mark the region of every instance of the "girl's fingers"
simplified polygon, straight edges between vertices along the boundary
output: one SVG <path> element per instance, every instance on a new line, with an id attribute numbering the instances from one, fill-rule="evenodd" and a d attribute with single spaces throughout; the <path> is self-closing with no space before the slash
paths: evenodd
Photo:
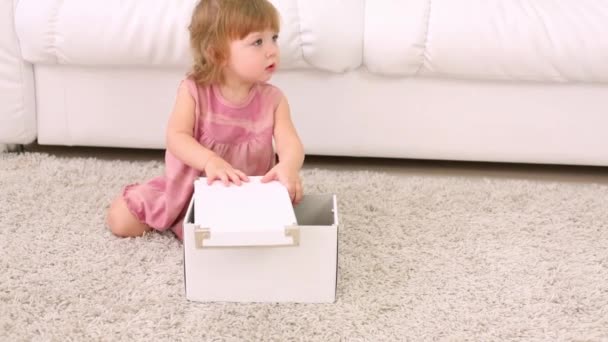
<path id="1" fill-rule="evenodd" d="M 225 171 L 219 174 L 219 178 L 225 186 L 229 186 L 229 179 L 227 174 Z"/>
<path id="2" fill-rule="evenodd" d="M 239 177 L 242 181 L 248 182 L 249 180 L 248 176 L 243 172 L 239 170 L 235 169 L 235 172 Z"/>
<path id="3" fill-rule="evenodd" d="M 239 176 L 238 175 L 235 171 L 236 170 L 231 170 L 227 172 L 227 176 L 228 175 L 230 181 L 231 181 L 237 185 L 241 185 L 241 181 Z"/>
<path id="4" fill-rule="evenodd" d="M 261 180 L 262 183 L 266 183 L 271 181 L 275 179 L 276 179 L 276 171 L 273 169 L 266 173 Z"/>
<path id="5" fill-rule="evenodd" d="M 303 194 L 303 189 L 302 185 L 300 181 L 298 181 L 296 182 L 295 193 L 295 199 L 294 203 L 297 204 L 302 200 Z"/>
<path id="6" fill-rule="evenodd" d="M 296 189 L 295 185 L 291 186 L 287 185 L 287 189 L 292 203 L 295 202 L 296 194 Z"/>
<path id="7" fill-rule="evenodd" d="M 210 186 L 215 180 L 221 181 L 224 185 L 229 186 L 231 182 L 237 185 L 241 185 L 243 181 L 250 181 L 246 174 L 239 170 L 235 169 L 229 169 L 227 170 L 220 170 L 216 172 L 211 173 L 207 175 L 207 182 Z"/>
<path id="8" fill-rule="evenodd" d="M 217 174 L 211 174 L 207 175 L 207 184 L 210 185 L 212 184 L 214 180 L 218 179 Z"/>

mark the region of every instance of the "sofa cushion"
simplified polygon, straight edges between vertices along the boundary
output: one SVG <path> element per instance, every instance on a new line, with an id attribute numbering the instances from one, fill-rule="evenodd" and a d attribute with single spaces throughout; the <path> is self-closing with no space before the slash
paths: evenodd
<path id="1" fill-rule="evenodd" d="M 450 0 L 411 0 L 407 1 L 375 0 L 366 2 L 364 48 L 364 64 L 373 72 L 391 75 L 424 75 L 429 76 L 476 79 L 561 82 L 565 81 L 608 82 L 608 40 L 601 38 L 608 34 L 608 2 L 599 0 L 565 1 L 546 1 L 526 0 L 522 1 Z"/>
<path id="2" fill-rule="evenodd" d="M 126 1 L 120 0 L 88 1 L 76 0 L 20 0 L 16 12 L 16 27 L 24 59 L 34 64 L 58 64 L 91 66 L 100 65 L 133 66 L 154 66 L 187 67 L 190 62 L 189 45 L 187 28 L 193 8 L 198 0 L 183 0 L 179 1 L 155 0 Z M 279 41 L 283 55 L 282 69 L 311 68 L 340 72 L 361 66 L 363 0 L 342 1 L 338 0 L 308 1 L 286 0 L 273 0 L 282 16 L 282 30 Z M 334 13 L 341 13 L 340 25 L 336 25 Z"/>
<path id="3" fill-rule="evenodd" d="M 428 20 L 429 0 L 396 1 L 388 0 L 373 0 L 366 4 L 365 18 L 364 47 L 363 51 L 364 63 L 369 70 L 375 73 L 394 75 L 415 75 L 423 65 L 426 34 Z"/>
<path id="4" fill-rule="evenodd" d="M 334 72 L 343 72 L 364 66 L 373 73 L 403 76 L 423 76 L 488 80 L 559 82 L 571 81 L 590 82 L 607 82 L 608 76 L 608 42 L 600 37 L 607 35 L 608 2 L 597 0 L 565 2 L 458 0 L 373 0 L 272 0 L 282 16 L 282 30 L 279 42 L 283 56 L 282 69 L 316 69 Z M 165 66 L 185 68 L 189 65 L 187 27 L 192 9 L 197 0 L 131 0 L 84 1 L 76 0 L 19 0 L 17 10 L 16 27 L 24 59 L 33 63 L 96 66 Z"/>

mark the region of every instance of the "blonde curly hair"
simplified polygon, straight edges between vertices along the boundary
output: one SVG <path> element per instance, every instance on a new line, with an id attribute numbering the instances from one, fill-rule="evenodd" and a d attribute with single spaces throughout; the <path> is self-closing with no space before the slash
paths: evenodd
<path id="1" fill-rule="evenodd" d="M 280 26 L 280 21 L 278 11 L 268 0 L 201 0 L 194 9 L 191 22 L 188 28 L 190 33 L 190 43 L 193 59 L 193 64 L 189 74 L 198 84 L 205 85 L 223 83 L 223 66 L 229 57 L 229 45 L 232 40 L 242 39 L 252 32 L 264 31 L 269 29 L 278 33 Z"/>

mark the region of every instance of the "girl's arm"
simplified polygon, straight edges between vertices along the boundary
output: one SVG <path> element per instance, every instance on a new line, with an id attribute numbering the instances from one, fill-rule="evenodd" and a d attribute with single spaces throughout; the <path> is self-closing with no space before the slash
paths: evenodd
<path id="1" fill-rule="evenodd" d="M 195 117 L 195 102 L 185 83 L 182 83 L 179 88 L 174 108 L 169 120 L 166 132 L 166 141 L 167 149 L 176 157 L 186 164 L 198 170 L 203 171 L 207 162 L 216 154 L 214 152 L 204 147 L 193 137 L 194 133 Z"/>
<path id="2" fill-rule="evenodd" d="M 304 159 L 304 152 L 302 144 L 291 119 L 290 110 L 287 99 L 283 97 L 275 112 L 274 136 L 276 148 L 279 159 L 279 164 L 288 165 L 291 170 L 298 172 L 302 167 Z"/>
<path id="3" fill-rule="evenodd" d="M 261 180 L 263 183 L 275 180 L 280 181 L 287 189 L 293 203 L 298 204 L 303 196 L 303 189 L 299 175 L 299 172 L 303 164 L 304 158 L 304 154 L 303 147 L 291 120 L 289 107 L 286 99 L 284 96 L 275 112 L 275 117 L 274 136 L 277 153 L 279 157 L 279 163 L 272 168 Z"/>

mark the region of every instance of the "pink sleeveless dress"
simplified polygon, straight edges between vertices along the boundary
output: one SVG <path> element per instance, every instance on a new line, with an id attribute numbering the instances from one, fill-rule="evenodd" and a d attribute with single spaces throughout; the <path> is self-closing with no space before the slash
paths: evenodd
<path id="1" fill-rule="evenodd" d="M 274 112 L 283 96 L 279 89 L 271 85 L 263 83 L 254 85 L 247 98 L 242 104 L 234 105 L 224 99 L 216 86 L 199 86 L 191 78 L 183 80 L 195 101 L 195 119 L 194 137 L 205 147 L 213 151 L 233 166 L 250 176 L 262 176 L 274 166 L 274 152 L 272 143 L 274 122 Z M 138 219 L 152 228 L 161 231 L 171 229 L 182 241 L 183 219 L 193 192 L 194 181 L 205 174 L 185 164 L 167 150 L 165 156 L 165 173 L 142 184 L 132 184 L 125 187 L 123 196 L 131 213 Z"/>

